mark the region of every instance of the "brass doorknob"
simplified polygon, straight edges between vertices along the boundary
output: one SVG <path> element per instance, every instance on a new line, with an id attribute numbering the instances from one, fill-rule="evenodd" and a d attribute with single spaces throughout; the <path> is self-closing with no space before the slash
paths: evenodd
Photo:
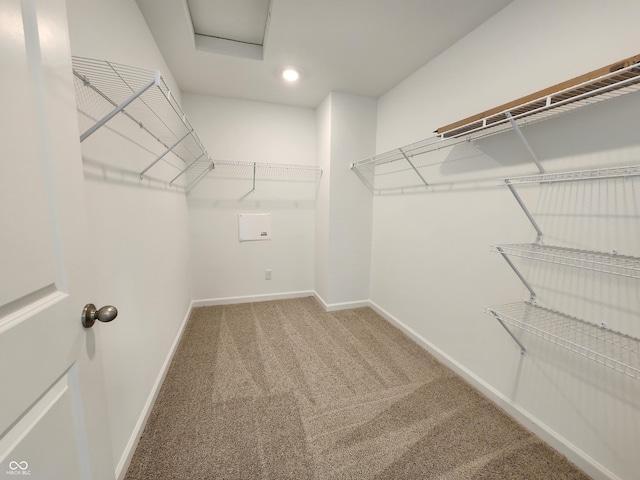
<path id="1" fill-rule="evenodd" d="M 82 324 L 85 328 L 89 328 L 93 326 L 96 320 L 103 322 L 110 322 L 114 320 L 118 314 L 118 312 L 116 308 L 112 306 L 105 306 L 97 310 L 94 304 L 89 303 L 83 308 L 82 315 Z"/>

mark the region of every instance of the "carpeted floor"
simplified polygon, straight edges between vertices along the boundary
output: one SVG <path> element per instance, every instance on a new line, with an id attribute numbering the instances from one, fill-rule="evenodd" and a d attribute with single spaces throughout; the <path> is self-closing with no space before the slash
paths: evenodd
<path id="1" fill-rule="evenodd" d="M 194 309 L 127 474 L 126 480 L 209 479 L 378 479 L 383 480 L 456 479 L 589 479 L 585 474 L 522 427 L 369 308 L 326 313 L 313 297 L 299 299 Z"/>

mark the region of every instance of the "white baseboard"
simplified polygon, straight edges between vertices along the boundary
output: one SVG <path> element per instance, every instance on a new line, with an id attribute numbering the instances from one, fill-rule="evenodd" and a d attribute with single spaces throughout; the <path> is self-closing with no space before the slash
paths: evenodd
<path id="1" fill-rule="evenodd" d="M 593 479 L 601 480 L 621 480 L 621 479 L 553 430 L 475 374 L 388 312 L 372 301 L 368 305 L 389 322 L 396 326 L 419 345 L 448 367 L 523 425 L 526 428 L 566 457 Z"/>
<path id="2" fill-rule="evenodd" d="M 192 301 L 184 318 L 181 324 L 178 332 L 171 346 L 145 404 L 118 464 L 116 468 L 116 479 L 123 480 L 126 474 L 134 454 L 155 402 L 181 339 L 192 310 L 194 306 L 194 302 Z"/>
<path id="3" fill-rule="evenodd" d="M 298 291 L 296 292 L 288 292 L 273 294 L 263 294 L 246 296 L 228 297 L 207 299 L 195 300 L 193 303 L 193 307 L 197 307 L 223 305 L 245 303 L 250 303 L 266 301 L 289 299 L 306 297 L 315 295 L 313 291 Z"/>
<path id="4" fill-rule="evenodd" d="M 365 300 L 357 301 L 328 304 L 318 293 L 314 291 L 313 294 L 322 306 L 326 312 L 357 308 L 372 306 L 370 300 Z"/>

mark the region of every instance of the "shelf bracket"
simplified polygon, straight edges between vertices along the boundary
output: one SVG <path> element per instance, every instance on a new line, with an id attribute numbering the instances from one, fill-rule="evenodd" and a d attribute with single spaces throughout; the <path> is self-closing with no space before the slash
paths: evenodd
<path id="1" fill-rule="evenodd" d="M 545 173 L 545 171 L 531 147 L 526 139 L 523 134 L 520 128 L 512 117 L 511 113 L 507 111 L 505 115 L 509 121 L 512 127 L 519 137 L 533 159 L 540 173 Z"/>
<path id="2" fill-rule="evenodd" d="M 543 244 L 543 233 L 535 220 L 530 212 L 517 192 L 514 186 L 509 179 L 505 179 L 505 183 L 508 187 L 511 192 L 522 209 L 536 231 L 537 233 L 537 240 L 536 240 L 538 244 Z"/>
<path id="3" fill-rule="evenodd" d="M 496 246 L 497 251 L 499 252 L 508 264 L 516 274 L 530 293 L 530 300 L 534 305 L 536 302 L 537 296 L 535 292 L 532 287 L 520 272 L 500 246 Z"/>
<path id="4" fill-rule="evenodd" d="M 150 81 L 139 90 L 105 116 L 80 136 L 80 142 L 82 142 L 100 128 L 111 119 L 126 108 L 130 104 L 139 97 L 146 91 L 153 86 L 159 84 L 160 80 L 159 72 L 156 72 L 154 79 Z M 81 77 L 85 85 L 90 86 L 90 81 L 85 77 Z"/>
<path id="5" fill-rule="evenodd" d="M 175 181 L 181 176 L 194 166 L 198 161 L 198 160 L 204 156 L 204 152 L 192 162 L 173 178 L 169 183 L 171 187 L 174 181 Z"/>
<path id="6" fill-rule="evenodd" d="M 140 178 L 142 179 L 145 173 L 150 169 L 178 145 L 188 136 L 194 131 L 189 129 L 184 135 L 168 148 L 150 164 L 140 173 Z"/>
<path id="7" fill-rule="evenodd" d="M 494 310 L 488 309 L 492 316 L 498 321 L 511 337 L 518 345 L 519 346 L 521 351 L 521 355 L 525 355 L 527 351 L 525 347 L 521 342 L 515 335 L 508 327 Z"/>
<path id="8" fill-rule="evenodd" d="M 253 165 L 253 181 L 252 188 L 251 192 L 255 192 L 256 182 L 256 162 L 254 162 Z"/>
<path id="9" fill-rule="evenodd" d="M 412 168 L 422 181 L 424 185 L 428 187 L 428 183 L 426 181 L 417 169 L 410 159 L 404 152 L 401 147 L 398 149 L 402 155 L 407 161 Z"/>

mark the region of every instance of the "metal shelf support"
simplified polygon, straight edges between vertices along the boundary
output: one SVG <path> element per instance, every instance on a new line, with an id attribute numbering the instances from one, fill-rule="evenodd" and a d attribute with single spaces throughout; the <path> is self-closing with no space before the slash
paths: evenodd
<path id="1" fill-rule="evenodd" d="M 506 117 L 509 121 L 513 129 L 521 140 L 531 156 L 535 163 L 540 173 L 543 174 L 546 172 L 540 163 L 535 153 L 526 139 L 520 128 L 515 121 L 510 112 L 506 111 L 505 114 Z"/>
<path id="2" fill-rule="evenodd" d="M 521 351 L 521 355 L 526 355 L 527 349 L 505 323 L 495 311 L 487 307 L 487 311 L 495 318 L 511 337 L 519 346 Z"/>
<path id="3" fill-rule="evenodd" d="M 254 162 L 253 165 L 253 175 L 252 192 L 255 192 L 256 182 L 256 162 Z"/>
<path id="4" fill-rule="evenodd" d="M 106 123 L 115 116 L 126 108 L 130 104 L 150 88 L 155 85 L 159 85 L 160 81 L 160 74 L 157 70 L 153 79 L 146 84 L 138 91 L 132 95 L 100 120 L 80 136 L 80 142 L 82 142 Z M 82 81 L 87 85 L 91 85 L 90 81 L 85 77 L 81 76 Z"/>
<path id="5" fill-rule="evenodd" d="M 500 246 L 496 246 L 496 249 L 502 256 L 518 277 L 529 291 L 530 293 L 530 301 L 535 305 L 537 296 L 535 292 L 532 287 L 520 272 Z"/>
<path id="6" fill-rule="evenodd" d="M 398 149 L 402 155 L 406 160 L 421 180 L 424 184 L 424 185 L 428 187 L 428 183 L 426 181 L 415 166 L 411 161 L 410 159 L 401 148 Z"/>
<path id="7" fill-rule="evenodd" d="M 509 179 L 505 179 L 505 183 L 508 187 L 511 192 L 522 209 L 536 231 L 537 233 L 537 243 L 542 244 L 543 242 L 543 233 L 541 229 L 526 206 L 514 187 L 511 183 Z"/>

